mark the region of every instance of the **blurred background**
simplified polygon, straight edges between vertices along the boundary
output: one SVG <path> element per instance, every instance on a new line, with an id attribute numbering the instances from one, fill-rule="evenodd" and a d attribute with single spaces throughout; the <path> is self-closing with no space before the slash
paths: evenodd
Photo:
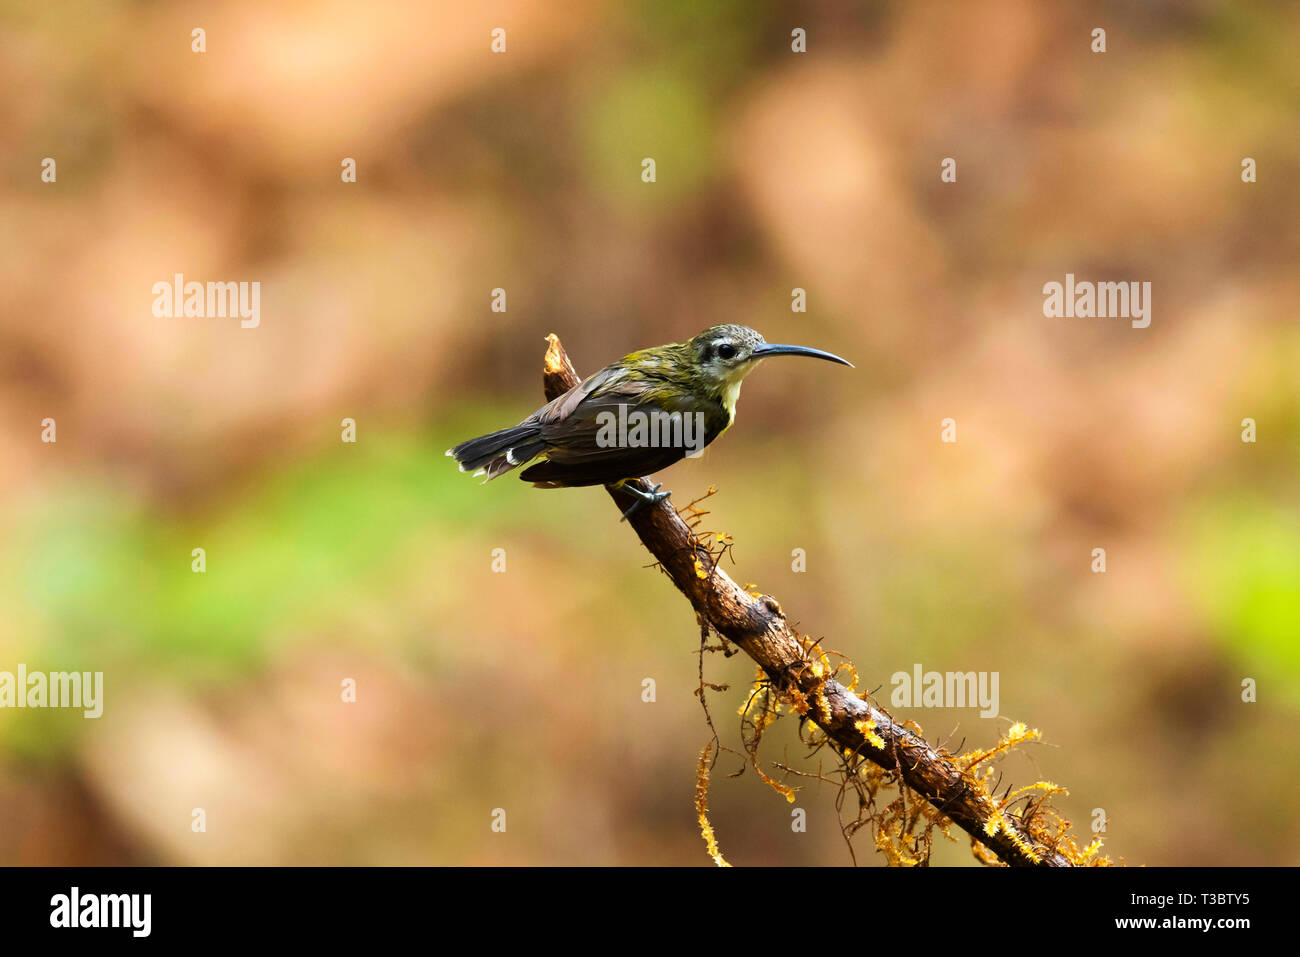
<path id="1" fill-rule="evenodd" d="M 735 428 L 703 456 L 660 475 L 680 505 L 717 485 L 704 526 L 736 537 L 734 576 L 778 597 L 793 623 L 851 658 L 886 708 L 894 671 L 999 671 L 1002 719 L 963 710 L 890 709 L 948 743 L 992 744 L 1013 719 L 1041 730 L 1044 742 L 1006 760 L 1004 785 L 1046 778 L 1071 788 L 1056 804 L 1086 840 L 1096 807 L 1106 812 L 1105 854 L 1142 864 L 1300 864 L 1295 734 L 1300 708 L 1300 272 L 1299 6 L 1221 2 L 1043 3 L 675 2 L 89 3 L 6 3 L 0 48 L 0 669 L 104 671 L 104 713 L 0 710 L 0 864 L 709 864 L 692 807 L 697 754 L 710 736 L 696 697 L 695 618 L 598 489 L 538 491 L 510 477 L 485 486 L 453 469 L 442 450 L 474 434 L 515 423 L 540 404 L 543 336 L 558 332 L 582 375 L 627 352 L 729 321 L 847 356 L 857 371 L 792 360 L 768 363 L 747 383 Z M 808 833 L 792 833 L 789 806 L 725 753 L 713 774 L 712 821 L 734 864 L 847 864 L 832 788 L 803 781 Z M 1152 322 L 1044 318 L 1042 286 L 1065 276 L 1152 282 Z M 152 285 L 178 273 L 197 281 L 260 281 L 262 322 L 154 317 Z M 734 747 L 752 665 L 742 656 L 705 662 L 722 743 Z M 763 758 L 817 771 L 784 719 L 765 740 Z M 965 838 L 936 846 L 935 864 L 973 864 Z M 940 183 L 942 158 L 957 159 L 957 183 Z M 1258 183 L 1241 182 L 1242 158 L 1258 161 Z M 1241 703 L 1242 679 L 1258 681 L 1258 703 Z M 40 181 L 42 158 L 57 160 L 57 183 Z M 793 28 L 807 30 L 807 54 L 791 53 Z M 492 28 L 506 28 L 506 53 L 490 52 Z M 1258 422 L 1258 443 L 1240 441 L 1244 417 Z M 343 158 L 356 159 L 357 183 L 339 181 Z M 957 420 L 957 444 L 939 442 L 946 417 Z M 207 53 L 190 52 L 193 28 L 206 29 Z M 656 159 L 657 183 L 641 182 L 642 158 Z M 57 443 L 40 441 L 43 418 L 57 420 Z M 344 417 L 356 419 L 356 444 L 339 440 Z M 793 288 L 807 290 L 807 313 L 791 312 Z M 1106 574 L 1090 571 L 1095 547 L 1107 549 Z M 863 834 L 858 860 L 880 863 Z M 1109 52 L 1090 52 L 1099 25 Z"/>

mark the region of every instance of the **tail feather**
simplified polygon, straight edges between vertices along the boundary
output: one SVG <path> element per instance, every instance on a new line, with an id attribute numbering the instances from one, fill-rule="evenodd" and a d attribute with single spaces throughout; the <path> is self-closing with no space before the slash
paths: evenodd
<path id="1" fill-rule="evenodd" d="M 486 476 L 484 481 L 489 481 L 526 463 L 547 448 L 547 443 L 542 440 L 536 440 L 532 442 L 513 446 L 500 455 L 494 458 L 480 471 Z"/>
<path id="2" fill-rule="evenodd" d="M 480 470 L 475 474 L 485 474 L 488 481 L 528 461 L 546 449 L 546 442 L 540 439 L 540 427 L 535 424 L 522 424 L 468 440 L 447 451 L 447 455 L 453 458 L 459 465 L 461 471 Z"/>

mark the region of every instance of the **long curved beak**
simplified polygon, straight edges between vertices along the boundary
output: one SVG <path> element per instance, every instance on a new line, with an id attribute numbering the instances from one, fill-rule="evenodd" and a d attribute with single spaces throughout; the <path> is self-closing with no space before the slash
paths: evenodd
<path id="1" fill-rule="evenodd" d="M 821 350 L 795 345 L 766 343 L 759 346 L 753 351 L 752 356 L 759 359 L 781 355 L 796 355 L 817 358 L 842 364 L 853 368 L 853 364 L 834 354 Z"/>

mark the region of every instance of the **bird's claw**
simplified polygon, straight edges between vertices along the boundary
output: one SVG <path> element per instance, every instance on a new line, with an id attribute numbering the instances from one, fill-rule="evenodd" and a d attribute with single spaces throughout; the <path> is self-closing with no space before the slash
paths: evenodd
<path id="1" fill-rule="evenodd" d="M 635 497 L 636 501 L 624 512 L 619 522 L 626 521 L 642 507 L 647 504 L 657 504 L 668 499 L 672 490 L 660 491 L 662 483 L 655 483 L 648 492 L 644 492 L 637 488 L 630 485 L 623 486 L 622 490 Z"/>

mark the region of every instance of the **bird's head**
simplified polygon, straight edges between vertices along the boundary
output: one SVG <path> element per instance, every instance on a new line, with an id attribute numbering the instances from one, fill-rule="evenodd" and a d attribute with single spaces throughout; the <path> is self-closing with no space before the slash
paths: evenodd
<path id="1" fill-rule="evenodd" d="M 802 346 L 767 343 L 763 336 L 752 328 L 734 324 L 725 324 L 712 327 L 693 337 L 686 345 L 689 351 L 689 360 L 697 374 L 726 394 L 734 395 L 743 379 L 765 358 L 783 355 L 800 355 L 823 359 L 850 366 L 849 362 L 831 353 Z"/>

